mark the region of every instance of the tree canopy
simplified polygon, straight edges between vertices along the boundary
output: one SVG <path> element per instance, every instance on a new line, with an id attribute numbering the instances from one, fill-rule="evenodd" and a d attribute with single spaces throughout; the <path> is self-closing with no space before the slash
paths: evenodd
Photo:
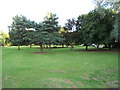
<path id="1" fill-rule="evenodd" d="M 63 45 L 65 44 L 66 46 L 76 44 L 84 44 L 86 47 L 94 43 L 95 45 L 96 43 L 99 47 L 99 44 L 104 44 L 110 47 L 116 42 L 119 42 L 120 39 L 118 31 L 119 32 L 120 17 L 119 10 L 119 2 L 115 3 L 102 2 L 104 1 L 102 0 L 99 3 L 98 0 L 94 0 L 94 1 L 96 4 L 96 8 L 88 13 L 86 14 L 79 15 L 76 20 L 74 18 L 70 19 L 67 19 L 67 23 L 62 27 L 60 26 L 58 21 L 59 17 L 57 17 L 57 15 L 52 13 L 48 13 L 44 18 L 43 21 L 41 21 L 38 23 L 35 22 L 22 15 L 13 17 L 13 21 L 11 25 L 9 28 L 10 41 L 11 41 L 13 45 L 17 45 L 19 50 L 21 45 L 29 45 L 31 46 L 32 44 L 39 45 L 40 47 L 41 52 L 43 52 L 43 45 L 48 45 L 50 50 L 52 44 L 57 45 Z"/>

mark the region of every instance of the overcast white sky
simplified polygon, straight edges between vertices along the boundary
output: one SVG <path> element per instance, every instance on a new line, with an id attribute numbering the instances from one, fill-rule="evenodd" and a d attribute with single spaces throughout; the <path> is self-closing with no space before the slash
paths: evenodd
<path id="1" fill-rule="evenodd" d="M 59 24 L 63 26 L 66 21 L 66 19 L 70 19 L 74 17 L 76 18 L 77 17 L 82 14 L 85 14 L 89 12 L 89 11 L 94 9 L 94 5 L 92 1 L 93 0 L 1 0 L 0 5 L 0 30 L 5 31 L 3 32 L 8 32 L 8 26 L 11 25 L 12 21 L 12 17 L 16 16 L 14 15 L 19 15 L 21 14 L 32 20 L 36 20 L 34 21 L 38 22 L 42 21 L 44 17 L 45 17 L 48 12 L 56 13 L 59 18 Z"/>

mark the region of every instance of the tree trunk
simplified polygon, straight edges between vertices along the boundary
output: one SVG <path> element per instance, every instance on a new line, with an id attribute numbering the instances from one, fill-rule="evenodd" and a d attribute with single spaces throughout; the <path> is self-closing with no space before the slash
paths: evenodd
<path id="1" fill-rule="evenodd" d="M 71 52 L 73 50 L 74 46 L 75 45 L 71 45 Z"/>
<path id="2" fill-rule="evenodd" d="M 71 52 L 73 49 L 71 45 L 71 47 Z"/>
<path id="3" fill-rule="evenodd" d="M 111 44 L 108 44 L 109 49 L 111 50 Z"/>
<path id="4" fill-rule="evenodd" d="M 62 48 L 64 48 L 64 44 L 62 44 Z"/>
<path id="5" fill-rule="evenodd" d="M 43 45 L 43 48 L 45 48 L 45 45 Z"/>
<path id="6" fill-rule="evenodd" d="M 48 45 L 46 45 L 46 48 L 48 48 Z"/>
<path id="7" fill-rule="evenodd" d="M 41 43 L 40 48 L 40 52 L 44 53 L 43 52 L 43 47 Z"/>
<path id="8" fill-rule="evenodd" d="M 97 46 L 97 50 L 99 47 L 99 43 Z"/>
<path id="9" fill-rule="evenodd" d="M 51 45 L 49 43 L 49 50 L 51 50 Z"/>
<path id="10" fill-rule="evenodd" d="M 20 45 L 18 45 L 18 50 L 20 50 Z"/>
<path id="11" fill-rule="evenodd" d="M 106 49 L 108 47 L 106 43 L 104 43 Z"/>
<path id="12" fill-rule="evenodd" d="M 86 50 L 88 50 L 88 45 L 86 45 Z"/>

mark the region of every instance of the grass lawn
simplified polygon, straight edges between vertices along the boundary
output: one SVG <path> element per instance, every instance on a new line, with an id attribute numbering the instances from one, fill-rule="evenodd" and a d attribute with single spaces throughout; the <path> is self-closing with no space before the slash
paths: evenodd
<path id="1" fill-rule="evenodd" d="M 35 47 L 30 48 L 25 46 L 24 46 L 18 52 L 17 47 L 3 47 L 2 50 L 2 61 L 3 65 L 2 72 L 3 88 L 107 88 L 118 87 L 118 53 L 114 51 L 77 51 L 78 49 L 82 49 L 86 47 L 80 47 L 76 46 L 74 51 L 70 51 L 70 48 L 56 48 L 51 50 L 45 49 L 44 51 L 48 53 L 41 54 L 32 52 L 39 52 L 39 48 Z"/>

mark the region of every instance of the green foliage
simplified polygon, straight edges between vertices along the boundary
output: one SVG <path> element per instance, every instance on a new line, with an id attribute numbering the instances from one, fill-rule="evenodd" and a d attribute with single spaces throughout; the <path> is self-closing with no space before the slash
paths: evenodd
<path id="1" fill-rule="evenodd" d="M 111 32 L 110 38 L 114 40 L 115 42 L 119 42 L 120 40 L 120 14 L 119 13 L 115 15 L 115 17 L 114 28 Z"/>
<path id="2" fill-rule="evenodd" d="M 33 44 L 34 42 L 34 37 L 33 39 L 34 35 L 34 31 L 29 29 L 30 30 L 26 30 L 26 33 L 24 35 L 24 44 L 29 45 Z"/>
<path id="3" fill-rule="evenodd" d="M 10 40 L 13 44 L 14 45 L 19 45 L 17 46 L 24 45 L 28 45 L 33 44 L 34 39 L 33 41 L 33 34 L 35 33 L 33 33 L 36 26 L 36 23 L 35 22 L 28 19 L 24 16 L 20 15 L 22 16 L 18 16 L 18 15 L 14 17 L 13 16 L 13 21 L 11 26 L 9 26 L 9 30 Z"/>
<path id="4" fill-rule="evenodd" d="M 25 37 L 26 30 L 25 32 L 26 28 L 26 21 L 27 23 L 26 17 L 22 16 L 18 16 L 18 15 L 14 17 L 13 16 L 13 21 L 11 26 L 9 26 L 9 30 L 10 40 L 13 44 L 14 45 L 22 45 L 24 41 Z"/>
<path id="5" fill-rule="evenodd" d="M 79 44 L 79 32 L 76 31 L 70 32 L 70 29 L 69 31 L 67 27 L 62 27 L 64 28 L 61 28 L 60 32 L 62 36 L 64 39 L 65 40 L 61 43 L 67 45 L 67 46 L 73 43 L 75 44 Z"/>
<path id="6" fill-rule="evenodd" d="M 99 44 L 107 43 L 111 43 L 110 34 L 113 29 L 114 20 L 115 20 L 114 16 L 114 12 L 112 10 L 108 9 L 101 8 L 97 8 L 85 15 L 83 15 L 79 16 L 76 24 L 76 29 L 79 30 L 80 34 L 79 36 L 80 38 L 80 42 L 84 43 L 85 44 L 90 44 L 94 43 Z M 102 14 L 101 12 L 102 10 Z"/>
<path id="7" fill-rule="evenodd" d="M 58 24 L 58 20 L 57 22 L 58 16 L 57 18 L 56 14 L 48 13 L 48 14 L 44 19 L 43 24 L 44 30 L 50 33 L 54 32 L 58 32 L 60 30 L 60 26 Z"/>
<path id="8" fill-rule="evenodd" d="M 89 24 L 92 23 L 88 20 L 90 19 L 89 15 L 81 15 L 80 17 L 79 15 L 76 25 L 76 29 L 79 30 L 80 34 L 80 42 L 85 43 L 83 44 L 88 43 L 86 44 L 92 43 L 91 40 L 92 39 L 90 29 L 91 25 Z"/>
<path id="9" fill-rule="evenodd" d="M 56 15 L 57 14 L 48 13 L 48 15 L 44 18 L 43 25 L 44 30 L 42 31 L 46 31 L 48 33 L 45 37 L 46 40 L 45 41 L 46 44 L 60 44 L 63 40 L 63 39 L 58 32 L 60 30 L 60 26 L 58 24 L 58 20 L 57 22 L 58 18 Z"/>
<path id="10" fill-rule="evenodd" d="M 34 21 L 32 21 L 28 19 L 24 16 L 20 15 L 22 16 L 18 16 L 18 15 L 13 18 L 13 21 L 11 26 L 9 26 L 10 41 L 14 44 L 12 45 L 19 45 L 17 46 L 24 45 L 28 45 L 35 44 L 39 45 L 48 44 L 46 45 L 50 44 L 54 44 L 56 43 L 58 44 L 62 42 L 63 40 L 63 39 L 58 32 L 60 30 L 60 26 L 58 24 L 58 20 L 57 22 L 58 17 L 56 17 L 56 14 L 49 13 L 46 17 L 45 17 L 43 22 L 37 23 Z"/>
<path id="11" fill-rule="evenodd" d="M 76 23 L 74 18 L 70 19 L 67 19 L 67 23 L 65 23 L 65 28 L 70 31 L 76 31 L 74 30 L 75 28 L 75 23 Z"/>
<path id="12" fill-rule="evenodd" d="M 0 46 L 4 46 L 9 44 L 8 39 L 9 39 L 9 35 L 8 34 L 3 32 L 4 31 L 0 31 Z"/>
<path id="13" fill-rule="evenodd" d="M 108 6 L 116 12 L 120 12 L 120 1 L 115 1 L 117 2 L 110 2 L 112 3 Z"/>
<path id="14" fill-rule="evenodd" d="M 116 19 L 116 11 L 115 13 L 112 9 L 106 8 L 105 9 L 103 2 L 98 2 L 98 7 L 91 11 L 87 14 L 81 15 L 78 17 L 76 21 L 74 20 L 76 19 L 68 19 L 62 32 L 60 29 L 60 25 L 58 25 L 58 16 L 57 18 L 56 14 L 48 13 L 47 15 L 42 22 L 38 23 L 35 22 L 28 19 L 24 16 L 18 16 L 18 15 L 13 18 L 13 21 L 9 31 L 10 36 L 10 40 L 13 44 L 14 45 L 29 45 L 34 44 L 41 45 L 45 44 L 47 45 L 56 44 L 60 44 L 64 45 L 64 44 L 68 45 L 72 43 L 77 44 L 84 44 L 89 45 L 93 43 L 98 44 L 104 44 L 102 43 L 108 44 L 115 43 L 113 42 L 118 41 L 119 36 L 117 32 L 118 32 L 119 28 L 119 19 L 120 18 Z M 96 1 L 98 0 L 94 0 Z M 76 26 L 76 30 L 75 28 Z M 59 30 L 60 32 L 59 34 Z M 119 15 L 118 16 L 119 18 Z"/>

